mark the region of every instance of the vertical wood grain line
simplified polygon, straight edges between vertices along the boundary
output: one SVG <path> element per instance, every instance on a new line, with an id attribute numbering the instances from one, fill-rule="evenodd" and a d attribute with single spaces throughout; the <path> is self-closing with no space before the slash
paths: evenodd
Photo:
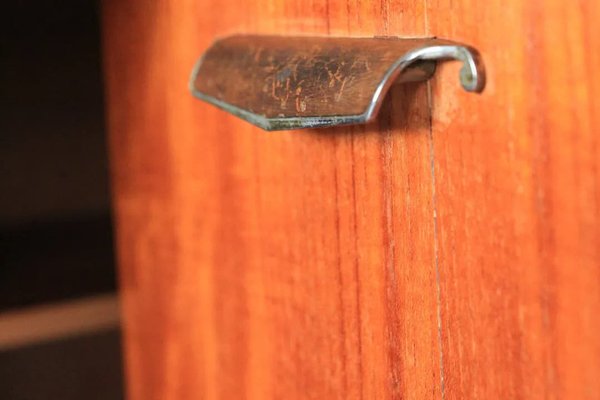
<path id="1" fill-rule="evenodd" d="M 351 164 L 352 182 L 352 197 L 354 217 L 353 224 L 354 236 L 354 278 L 356 282 L 356 307 L 358 332 L 357 339 L 358 341 L 357 348 L 359 364 L 359 374 L 360 378 L 359 387 L 360 399 L 364 399 L 363 376 L 362 349 L 362 339 L 361 330 L 362 324 L 360 299 L 361 297 L 361 291 L 359 275 L 358 230 L 357 220 L 358 218 L 356 188 L 355 161 L 355 148 L 354 144 L 355 134 L 354 128 L 350 127 Z"/>
<path id="2" fill-rule="evenodd" d="M 435 165 L 435 157 L 433 137 L 433 111 L 431 82 L 427 80 L 427 99 L 429 123 L 429 130 L 428 135 L 430 158 L 431 183 L 432 189 L 431 195 L 432 197 L 433 226 L 434 266 L 436 281 L 436 305 L 437 333 L 439 352 L 440 390 L 442 400 L 445 400 L 445 384 L 442 327 L 441 304 L 441 278 L 439 260 L 438 229 L 436 194 Z M 423 0 L 424 6 L 424 14 L 425 34 L 428 36 L 432 34 L 429 24 L 429 7 L 428 0 Z"/>
<path id="3" fill-rule="evenodd" d="M 432 198 L 433 224 L 434 265 L 436 280 L 436 298 L 437 330 L 439 353 L 440 383 L 441 399 L 445 400 L 444 362 L 443 352 L 442 329 L 441 304 L 441 278 L 439 260 L 438 232 L 436 194 L 435 165 L 435 158 L 433 136 L 433 116 L 432 97 L 431 84 L 428 80 L 427 85 L 427 99 L 429 111 L 429 131 L 428 133 L 429 139 L 431 182 L 432 188 L 431 194 Z M 427 27 L 427 34 L 429 32 Z"/>
<path id="4" fill-rule="evenodd" d="M 385 295 L 386 301 L 385 310 L 387 318 L 387 355 L 390 367 L 389 378 L 391 398 L 396 398 L 401 395 L 402 385 L 402 358 L 395 337 L 400 325 L 398 312 L 399 308 L 397 291 L 398 281 L 396 274 L 396 262 L 394 224 L 394 202 L 392 157 L 393 159 L 393 141 L 391 102 L 389 100 L 384 114 L 382 115 L 380 129 L 382 137 L 381 144 L 381 173 L 383 209 L 382 221 L 385 274 Z"/>
<path id="5" fill-rule="evenodd" d="M 345 330 L 345 317 L 343 296 L 344 284 L 342 268 L 341 251 L 340 213 L 339 208 L 339 199 L 340 194 L 337 161 L 333 163 L 333 171 L 335 191 L 335 219 L 336 241 L 336 253 L 338 289 L 338 298 L 340 313 L 340 336 L 341 340 L 345 340 L 347 334 Z M 348 389 L 347 370 L 347 361 L 348 359 L 345 345 L 342 344 L 341 349 L 341 356 L 342 360 L 341 365 L 344 378 L 343 391 L 344 389 L 343 398 L 347 398 Z M 335 136 L 333 139 L 334 153 L 337 153 L 338 140 Z"/>

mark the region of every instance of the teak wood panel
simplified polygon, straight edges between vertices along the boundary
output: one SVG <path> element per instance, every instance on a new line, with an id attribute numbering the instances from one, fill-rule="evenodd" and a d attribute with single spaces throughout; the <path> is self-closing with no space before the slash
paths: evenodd
<path id="1" fill-rule="evenodd" d="M 489 79 L 485 93 L 477 98 L 458 92 L 451 81 L 455 71 L 442 71 L 432 83 L 437 254 L 440 276 L 443 370 L 445 398 L 600 399 L 600 314 L 600 150 L 598 138 L 600 131 L 599 75 L 595 72 L 600 66 L 600 31 L 596 22 L 600 16 L 600 3 L 592 1 L 468 1 L 434 0 L 428 3 L 429 32 L 470 42 L 484 53 Z"/>
<path id="2" fill-rule="evenodd" d="M 600 327 L 599 208 L 598 92 L 599 36 L 594 25 L 600 14 L 595 2 L 403 1 L 247 0 L 126 1 L 104 1 L 105 62 L 115 210 L 123 306 L 127 389 L 129 399 L 328 399 L 599 398 L 600 348 L 596 333 Z M 393 89 L 377 122 L 365 127 L 266 133 L 191 97 L 185 88 L 192 64 L 216 36 L 241 33 L 440 36 L 474 45 L 482 52 L 488 71 L 488 86 L 481 96 L 461 92 L 455 64 L 441 67 L 431 84 L 413 84 Z"/>

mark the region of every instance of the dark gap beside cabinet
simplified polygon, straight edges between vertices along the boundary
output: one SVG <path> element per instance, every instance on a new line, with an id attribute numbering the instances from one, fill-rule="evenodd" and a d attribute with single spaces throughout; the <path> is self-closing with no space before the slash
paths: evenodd
<path id="1" fill-rule="evenodd" d="M 54 302 L 116 289 L 112 240 L 103 100 L 98 3 L 70 1 L 65 2 L 49 1 L 4 1 L 0 15 L 0 47 L 3 53 L 0 68 L 0 107 L 2 114 L 0 121 L 0 234 L 0 310 L 44 302 Z"/>
<path id="2" fill-rule="evenodd" d="M 110 203 L 100 40 L 99 3 L 73 0 L 61 1 L 4 1 L 0 8 L 0 170 L 0 319 L 4 313 L 116 292 L 116 281 Z M 0 399 L 120 399 L 123 392 L 119 328 L 111 330 L 29 345 L 20 348 L 0 349 Z"/>
<path id="3" fill-rule="evenodd" d="M 116 329 L 59 341 L 37 345 L 7 352 L 0 352 L 0 398 L 9 400 L 56 399 L 118 400 L 122 398 L 122 377 L 120 344 L 120 332 Z"/>

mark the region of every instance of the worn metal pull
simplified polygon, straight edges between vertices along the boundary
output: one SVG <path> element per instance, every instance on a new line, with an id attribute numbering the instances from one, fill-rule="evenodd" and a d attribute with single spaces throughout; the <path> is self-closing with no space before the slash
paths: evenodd
<path id="1" fill-rule="evenodd" d="M 386 93 L 392 84 L 426 80 L 433 75 L 437 60 L 453 59 L 461 61 L 460 82 L 466 91 L 480 92 L 484 85 L 484 70 L 477 51 L 467 46 L 435 38 L 412 39 L 249 36 L 232 36 L 217 41 L 207 50 L 194 67 L 190 82 L 190 89 L 193 95 L 266 130 L 280 130 L 366 123 L 376 117 Z"/>

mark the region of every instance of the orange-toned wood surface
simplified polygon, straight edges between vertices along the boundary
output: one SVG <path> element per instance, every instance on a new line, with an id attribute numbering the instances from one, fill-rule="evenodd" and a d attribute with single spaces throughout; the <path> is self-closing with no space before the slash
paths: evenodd
<path id="1" fill-rule="evenodd" d="M 600 89 L 600 76 L 593 72 L 600 67 L 600 31 L 595 22 L 600 18 L 600 3 L 592 1 L 468 1 L 434 0 L 428 3 L 429 32 L 470 42 L 484 53 L 489 79 L 485 93 L 478 97 L 458 92 L 452 81 L 457 69 L 445 68 L 432 83 L 433 133 L 435 168 L 436 251 L 440 274 L 442 344 L 445 397 L 454 399 L 491 398 L 600 399 L 600 261 L 600 105 L 597 94 Z"/>
<path id="2" fill-rule="evenodd" d="M 600 398 L 600 348 L 596 333 L 600 327 L 600 253 L 598 103 L 594 95 L 600 88 L 597 27 L 598 7 L 590 2 L 484 2 L 466 1 L 252 0 L 236 2 L 209 0 L 103 1 L 106 78 L 115 211 L 123 306 L 127 391 L 129 399 L 335 399 Z M 489 72 L 488 89 L 480 96 L 460 91 L 456 65 L 442 66 L 431 83 L 393 88 L 377 123 L 365 127 L 266 133 L 191 97 L 186 89 L 193 62 L 217 35 L 248 33 L 417 36 L 436 35 L 475 45 L 482 53 Z"/>

